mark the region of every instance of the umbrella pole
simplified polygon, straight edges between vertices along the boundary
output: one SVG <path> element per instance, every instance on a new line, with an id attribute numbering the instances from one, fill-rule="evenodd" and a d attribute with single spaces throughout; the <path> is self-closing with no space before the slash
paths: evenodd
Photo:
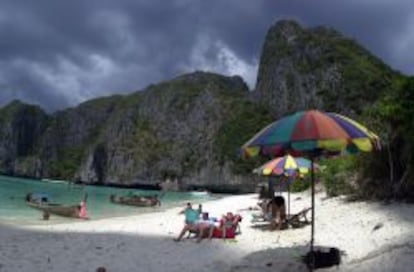
<path id="1" fill-rule="evenodd" d="M 273 184 L 272 177 L 269 177 L 268 182 L 268 198 L 271 198 L 272 195 L 274 195 L 273 188 Z"/>
<path id="2" fill-rule="evenodd" d="M 312 201 L 311 208 L 312 217 L 311 228 L 311 235 L 310 250 L 312 255 L 313 255 L 314 249 L 314 235 L 315 215 L 315 189 L 314 170 L 314 158 L 315 157 L 311 156 L 311 203 Z"/>
<path id="3" fill-rule="evenodd" d="M 287 179 L 288 187 L 288 217 L 287 215 L 288 219 L 290 215 L 290 178 Z"/>

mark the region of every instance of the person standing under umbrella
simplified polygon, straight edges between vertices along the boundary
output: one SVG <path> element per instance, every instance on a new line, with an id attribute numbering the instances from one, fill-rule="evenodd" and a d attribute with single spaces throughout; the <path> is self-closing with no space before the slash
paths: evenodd
<path id="1" fill-rule="evenodd" d="M 274 196 L 271 201 L 267 204 L 267 212 L 271 214 L 271 221 L 270 228 L 273 230 L 281 230 L 286 222 L 286 209 L 285 200 L 283 196 Z"/>

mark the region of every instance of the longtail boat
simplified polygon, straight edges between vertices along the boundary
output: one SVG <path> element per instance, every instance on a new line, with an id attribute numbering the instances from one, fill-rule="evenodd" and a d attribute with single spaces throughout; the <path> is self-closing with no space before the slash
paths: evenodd
<path id="1" fill-rule="evenodd" d="M 127 205 L 141 207 L 152 207 L 157 205 L 161 205 L 161 203 L 158 197 L 137 196 L 136 196 L 121 196 L 111 195 L 109 200 L 113 203 Z"/>
<path id="2" fill-rule="evenodd" d="M 26 204 L 30 207 L 38 210 L 43 211 L 43 217 L 45 220 L 49 219 L 50 214 L 66 217 L 74 218 L 87 219 L 86 210 L 86 195 L 83 201 L 79 204 L 73 205 L 65 205 L 57 203 L 50 203 L 46 197 L 39 198 L 35 197 L 34 198 L 35 194 L 29 193 L 26 197 Z M 82 205 L 84 205 L 83 212 L 81 212 L 82 208 Z"/>

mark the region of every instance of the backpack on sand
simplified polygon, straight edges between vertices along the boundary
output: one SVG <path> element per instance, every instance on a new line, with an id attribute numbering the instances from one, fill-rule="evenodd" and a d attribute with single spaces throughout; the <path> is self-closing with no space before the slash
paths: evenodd
<path id="1" fill-rule="evenodd" d="M 337 248 L 332 247 L 328 248 L 325 248 L 317 249 L 312 252 L 308 252 L 303 258 L 303 260 L 308 267 L 309 268 L 324 268 L 334 266 L 338 266 L 341 262 L 341 253 L 339 249 Z"/>

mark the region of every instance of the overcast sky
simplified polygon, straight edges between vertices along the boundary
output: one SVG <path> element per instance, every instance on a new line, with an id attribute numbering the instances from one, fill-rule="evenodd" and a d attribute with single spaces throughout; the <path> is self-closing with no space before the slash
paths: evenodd
<path id="1" fill-rule="evenodd" d="M 40 105 L 50 111 L 74 105 L 91 98 L 118 93 L 128 93 L 142 89 L 150 84 L 170 79 L 179 75 L 197 70 L 210 71 L 227 75 L 240 74 L 252 89 L 255 85 L 258 62 L 265 35 L 269 27 L 280 19 L 295 19 L 307 27 L 321 25 L 333 27 L 350 37 L 355 39 L 394 68 L 410 75 L 414 73 L 414 2 L 410 0 L 75 0 L 67 1 L 45 0 L 0 0 L 0 107 L 14 99 Z"/>

